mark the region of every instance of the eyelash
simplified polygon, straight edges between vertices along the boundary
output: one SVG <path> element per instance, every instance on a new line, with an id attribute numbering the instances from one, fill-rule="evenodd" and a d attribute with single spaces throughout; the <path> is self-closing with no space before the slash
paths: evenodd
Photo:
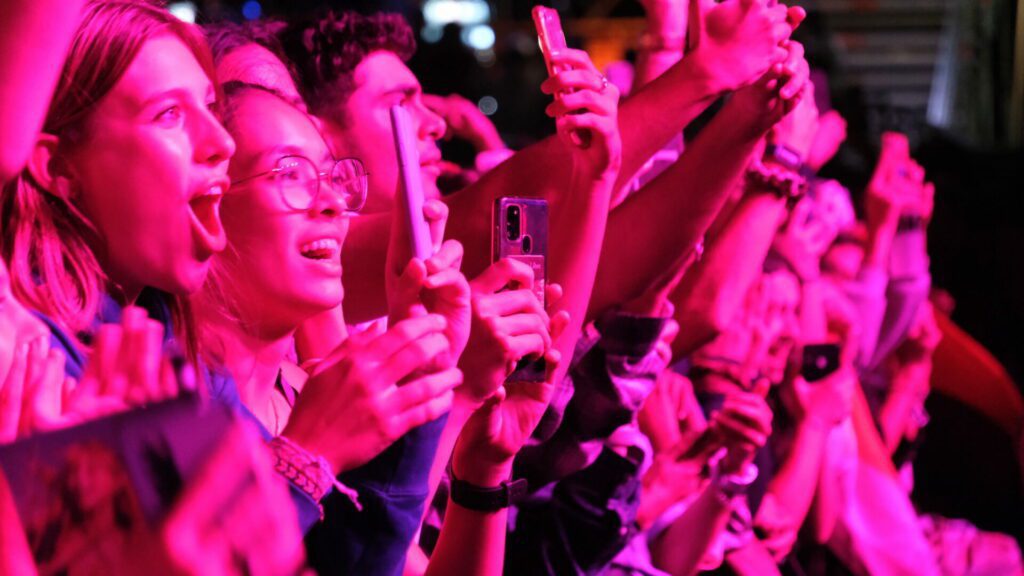
<path id="1" fill-rule="evenodd" d="M 154 119 L 154 121 L 161 122 L 167 121 L 168 115 L 172 112 L 177 113 L 173 120 L 175 123 L 182 114 L 183 114 L 180 105 L 172 105 L 158 113 Z"/>

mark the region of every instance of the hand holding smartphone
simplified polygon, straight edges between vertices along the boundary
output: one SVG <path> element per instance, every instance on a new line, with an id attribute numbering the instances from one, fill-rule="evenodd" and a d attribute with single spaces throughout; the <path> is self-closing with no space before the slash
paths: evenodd
<path id="1" fill-rule="evenodd" d="M 543 6 L 535 6 L 532 10 L 532 15 L 538 36 L 538 42 L 550 77 L 571 69 L 567 66 L 557 64 L 552 61 L 552 54 L 556 54 L 568 48 L 559 16 L 557 11 Z M 584 149 L 589 148 L 591 136 L 588 131 L 577 131 L 574 136 L 574 143 Z M 560 98 L 557 93 L 554 98 Z"/>
<path id="2" fill-rule="evenodd" d="M 839 368 L 841 351 L 840 346 L 835 343 L 825 343 L 823 344 L 809 344 L 804 346 L 802 356 L 801 375 L 806 382 L 811 383 L 819 381 L 834 373 Z"/>
<path id="3" fill-rule="evenodd" d="M 545 306 L 546 268 L 546 258 L 548 247 L 548 205 L 545 199 L 505 197 L 496 200 L 492 217 L 492 262 L 507 258 L 518 260 L 530 266 L 534 275 L 533 291 L 541 305 Z M 543 382 L 546 376 L 546 365 L 543 358 L 537 360 L 522 359 L 515 370 L 506 380 L 514 382 Z"/>

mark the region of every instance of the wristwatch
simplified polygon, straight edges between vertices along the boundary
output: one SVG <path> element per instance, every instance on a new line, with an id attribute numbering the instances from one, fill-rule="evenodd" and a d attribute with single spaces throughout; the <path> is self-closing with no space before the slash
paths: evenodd
<path id="1" fill-rule="evenodd" d="M 527 494 L 528 484 L 526 479 L 520 479 L 503 482 L 498 487 L 481 487 L 459 479 L 455 476 L 451 462 L 448 464 L 448 474 L 450 481 L 450 497 L 453 502 L 466 509 L 481 512 L 494 512 L 506 508 L 519 501 Z"/>

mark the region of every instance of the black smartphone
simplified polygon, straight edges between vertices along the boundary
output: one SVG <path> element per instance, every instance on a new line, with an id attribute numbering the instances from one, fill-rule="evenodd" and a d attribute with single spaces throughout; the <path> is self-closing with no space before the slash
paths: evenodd
<path id="1" fill-rule="evenodd" d="M 543 307 L 545 303 L 546 271 L 546 260 L 548 248 L 548 204 L 546 200 L 533 198 L 503 197 L 495 201 L 492 217 L 492 263 L 504 258 L 511 258 L 525 263 L 532 268 L 534 276 L 533 290 Z M 508 381 L 542 382 L 546 375 L 546 365 L 543 359 L 522 359 Z"/>
<path id="2" fill-rule="evenodd" d="M 803 346 L 801 376 L 808 382 L 816 382 L 830 375 L 839 368 L 840 358 L 840 348 L 838 344 L 832 343 L 812 344 Z"/>

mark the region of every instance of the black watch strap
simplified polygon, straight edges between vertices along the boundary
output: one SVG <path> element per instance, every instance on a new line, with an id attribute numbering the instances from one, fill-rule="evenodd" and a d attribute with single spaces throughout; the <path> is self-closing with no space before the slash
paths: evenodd
<path id="1" fill-rule="evenodd" d="M 520 500 L 527 494 L 528 484 L 526 479 L 520 479 L 503 482 L 498 487 L 481 487 L 456 478 L 449 463 L 448 472 L 450 483 L 450 497 L 453 502 L 466 509 L 482 512 L 493 512 L 506 508 Z"/>

